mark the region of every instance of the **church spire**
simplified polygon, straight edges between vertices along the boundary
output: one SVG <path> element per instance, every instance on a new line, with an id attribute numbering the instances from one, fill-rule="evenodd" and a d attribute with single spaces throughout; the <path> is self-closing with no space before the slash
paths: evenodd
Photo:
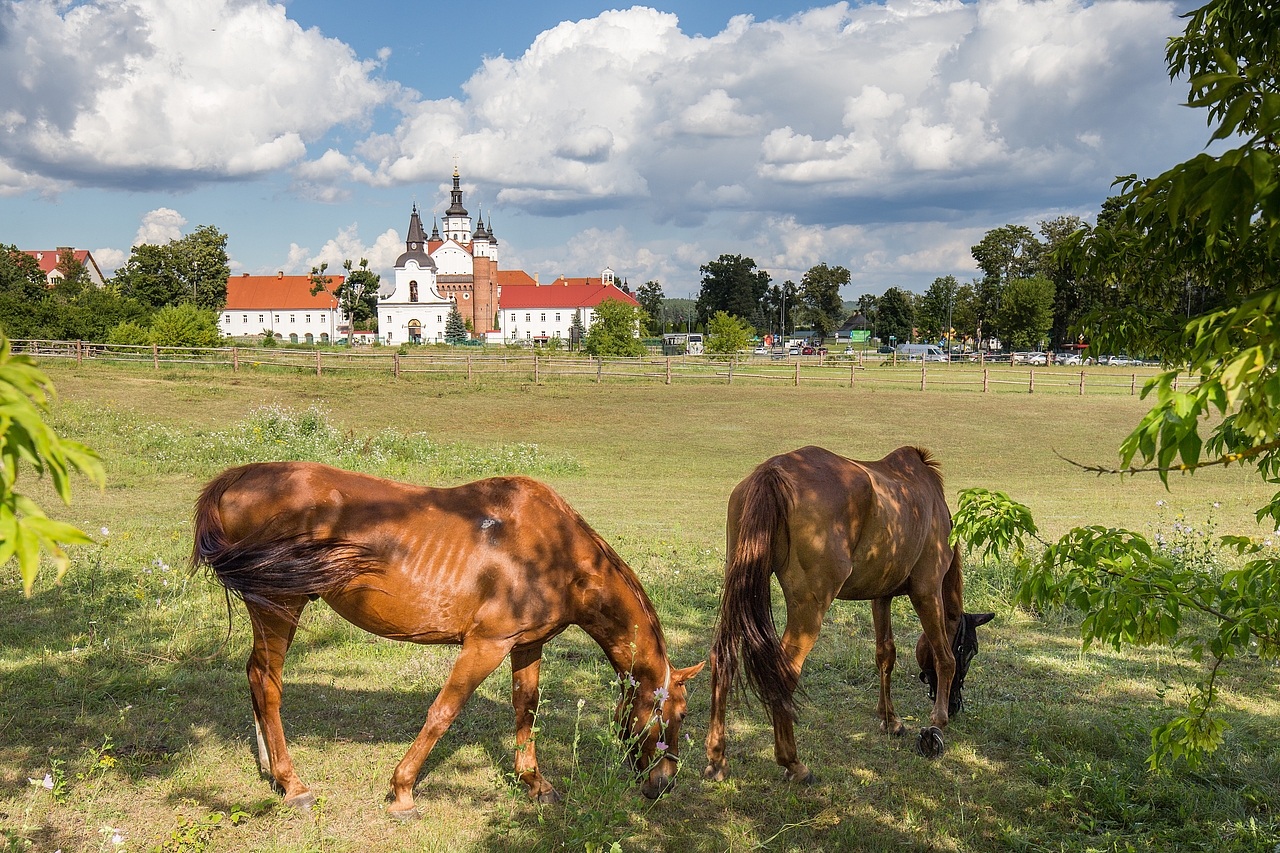
<path id="1" fill-rule="evenodd" d="M 436 242 L 440 242 L 441 238 L 439 233 L 437 221 L 437 217 L 433 214 L 433 229 L 430 236 L 430 240 Z"/>
<path id="2" fill-rule="evenodd" d="M 426 240 L 426 236 L 421 221 L 417 205 L 414 203 L 412 210 L 406 241 L 406 249 L 412 251 L 421 249 Z"/>
<path id="3" fill-rule="evenodd" d="M 463 192 L 460 186 L 460 176 L 456 164 L 453 176 L 453 182 L 451 192 L 451 203 L 446 212 L 446 217 L 463 217 L 468 216 L 468 212 L 463 205 Z"/>

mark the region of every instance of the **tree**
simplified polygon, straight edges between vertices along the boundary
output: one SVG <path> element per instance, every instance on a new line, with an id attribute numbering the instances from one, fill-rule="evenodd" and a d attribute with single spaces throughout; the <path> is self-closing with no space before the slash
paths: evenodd
<path id="1" fill-rule="evenodd" d="M 787 280 L 780 285 L 774 285 L 768 290 L 763 302 L 768 321 L 761 328 L 777 329 L 780 335 L 784 337 L 795 330 L 797 318 L 802 307 L 799 291 L 794 282 Z"/>
<path id="2" fill-rule="evenodd" d="M 941 340 L 951 327 L 953 309 L 959 286 L 954 276 L 948 275 L 936 278 L 924 295 L 919 300 L 916 322 L 924 339 L 928 341 Z"/>
<path id="3" fill-rule="evenodd" d="M 723 311 L 755 325 L 762 325 L 765 320 L 762 302 L 767 292 L 771 276 L 763 270 L 757 270 L 755 261 L 745 256 L 722 254 L 717 261 L 712 261 L 699 267 L 702 276 L 700 292 L 696 302 L 697 320 L 704 325 L 715 312 Z"/>
<path id="4" fill-rule="evenodd" d="M 800 296 L 806 320 L 822 340 L 838 329 L 846 318 L 843 301 L 840 295 L 840 288 L 850 283 L 850 272 L 842 266 L 829 267 L 823 262 L 810 268 L 801 279 Z"/>
<path id="5" fill-rule="evenodd" d="M 222 344 L 222 339 L 217 323 L 217 316 L 214 312 L 201 309 L 190 302 L 163 307 L 152 316 L 148 338 L 150 343 L 160 346 L 185 347 L 213 347 Z"/>
<path id="6" fill-rule="evenodd" d="M 17 490 L 17 482 L 23 470 L 29 465 L 40 479 L 47 475 L 55 493 L 65 504 L 70 505 L 70 473 L 79 471 L 101 487 L 105 482 L 105 474 L 98 455 L 81 443 L 60 437 L 44 420 L 55 393 L 52 383 L 29 356 L 12 354 L 9 339 L 0 332 L 0 566 L 16 556 L 25 594 L 29 596 L 39 568 L 41 550 L 52 556 L 59 580 L 69 567 L 69 559 L 61 546 L 65 544 L 91 544 L 93 540 L 72 525 L 49 518 L 34 500 Z"/>
<path id="7" fill-rule="evenodd" d="M 888 343 L 891 337 L 898 344 L 910 342 L 914 326 L 915 316 L 913 296 L 910 292 L 891 287 L 886 290 L 877 301 L 877 332 L 882 342 Z"/>
<path id="8" fill-rule="evenodd" d="M 1030 277 L 1038 273 L 1044 248 L 1031 230 L 1024 226 L 1006 225 L 987 232 L 979 243 L 971 248 L 972 255 L 985 274 L 976 287 L 975 306 L 978 321 L 975 329 L 975 338 L 997 337 L 1003 340 L 1008 333 L 998 325 L 1006 285 L 1014 279 Z"/>
<path id="9" fill-rule="evenodd" d="M 575 309 L 570 329 L 570 345 L 581 347 L 584 341 L 586 333 L 583 325 L 581 309 Z"/>
<path id="10" fill-rule="evenodd" d="M 591 356 L 640 356 L 645 354 L 645 347 L 636 337 L 638 329 L 642 326 L 646 318 L 643 309 L 626 301 L 607 298 L 595 307 L 595 317 L 586 335 L 584 350 Z"/>
<path id="11" fill-rule="evenodd" d="M 1122 192 L 1093 229 L 1080 229 L 1054 253 L 1085 275 L 1115 290 L 1116 300 L 1093 309 L 1080 322 L 1093 350 L 1155 353 L 1172 368 L 1187 367 L 1199 382 L 1176 389 L 1177 368 L 1151 379 L 1143 393 L 1155 403 L 1120 447 L 1118 472 L 1156 474 L 1166 481 L 1171 472 L 1235 464 L 1251 467 L 1266 484 L 1280 485 L 1280 150 L 1279 21 L 1271 3 L 1216 0 L 1188 14 L 1186 30 L 1168 43 L 1166 58 L 1170 76 L 1189 75 L 1189 106 L 1208 108 L 1213 140 L 1243 142 L 1215 156 L 1202 153 L 1152 179 L 1121 178 Z M 1041 540 L 1030 510 L 998 491 L 966 490 L 956 516 L 956 535 L 973 549 L 1014 558 L 1021 582 L 1018 600 L 1037 609 L 1067 603 L 1088 613 L 1081 626 L 1084 643 L 1178 645 L 1203 666 L 1200 680 L 1189 696 L 1186 710 L 1152 730 L 1152 767 L 1181 759 L 1195 766 L 1221 744 L 1226 723 L 1214 716 L 1219 680 L 1232 658 L 1254 653 L 1271 660 L 1280 654 L 1280 556 L 1251 537 L 1223 536 L 1221 556 L 1235 555 L 1226 569 L 1207 571 L 1137 532 L 1098 525 L 1075 528 L 1053 543 Z M 1205 290 L 1207 309 L 1183 313 L 1169 310 L 1170 284 L 1189 280 Z M 1279 491 L 1256 514 L 1268 531 L 1280 527 Z"/>
<path id="12" fill-rule="evenodd" d="M 341 311 L 348 317 L 352 331 L 356 328 L 357 321 L 366 321 L 376 315 L 376 303 L 380 276 L 368 269 L 368 259 L 361 258 L 357 268 L 351 259 L 346 259 L 343 264 L 346 274 L 341 282 L 335 283 L 334 278 L 327 274 L 328 263 L 324 262 L 318 267 L 313 267 L 310 276 L 311 286 L 310 293 L 314 296 L 324 291 L 336 300 Z M 354 345 L 354 335 L 347 334 L 348 345 Z"/>
<path id="13" fill-rule="evenodd" d="M 723 311 L 718 311 L 709 321 L 707 329 L 708 333 L 706 345 L 706 352 L 721 354 L 731 354 L 746 349 L 755 330 L 745 324 L 742 320 Z"/>
<path id="14" fill-rule="evenodd" d="M 665 325 L 662 319 L 664 294 L 660 283 L 655 280 L 650 280 L 638 288 L 635 296 L 640 305 L 649 317 L 649 332 L 660 335 L 665 331 Z"/>
<path id="15" fill-rule="evenodd" d="M 1038 349 L 1047 338 L 1052 328 L 1055 290 L 1052 282 L 1042 274 L 1026 278 L 1015 278 L 1006 284 L 998 319 L 999 326 L 1008 346 L 1016 350 Z"/>
<path id="16" fill-rule="evenodd" d="M 217 311 L 225 305 L 227 279 L 230 273 L 226 251 L 227 236 L 214 226 L 202 225 L 190 234 L 162 245 L 146 244 L 132 247 L 130 258 L 115 274 L 113 279 L 124 296 L 136 298 L 143 305 L 153 308 L 191 301 L 198 307 Z"/>
<path id="17" fill-rule="evenodd" d="M 444 336 L 447 344 L 461 344 L 467 340 L 467 330 L 461 314 L 455 301 L 446 319 Z"/>

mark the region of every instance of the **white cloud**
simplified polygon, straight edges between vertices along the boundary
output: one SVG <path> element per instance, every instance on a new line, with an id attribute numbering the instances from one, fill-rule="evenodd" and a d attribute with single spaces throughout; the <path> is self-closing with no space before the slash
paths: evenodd
<path id="1" fill-rule="evenodd" d="M 389 229 L 377 237 L 371 245 L 367 245 L 360 239 L 358 223 L 354 223 L 349 226 L 339 229 L 337 235 L 326 242 L 319 251 L 314 253 L 308 248 L 292 243 L 282 266 L 274 268 L 292 274 L 305 274 L 324 263 L 328 263 L 328 271 L 332 274 L 343 274 L 343 262 L 349 259 L 358 264 L 361 259 L 368 259 L 370 269 L 386 277 L 392 272 L 396 258 L 404 251 L 404 237 L 394 229 Z"/>
<path id="2" fill-rule="evenodd" d="M 1113 176 L 1165 149 L 1198 145 L 1203 134 L 1192 117 L 1170 129 L 1167 116 L 1178 95 L 1161 71 L 1164 38 L 1179 29 L 1172 3 L 1129 0 L 978 0 L 887 0 L 883 5 L 838 3 L 776 22 L 737 17 L 714 38 L 685 35 L 674 16 L 639 6 L 561 25 L 541 34 L 522 56 L 489 58 L 464 86 L 465 98 L 408 102 L 394 131 L 369 136 L 349 152 L 330 152 L 296 170 L 317 185 L 355 181 L 383 187 L 437 181 L 447 174 L 460 150 L 464 175 L 505 205 L 539 213 L 571 213 L 594 207 L 644 205 L 658 220 L 696 221 L 708 211 L 730 206 L 786 216 L 812 206 L 814 193 L 829 201 L 826 216 L 831 225 L 852 215 L 848 202 L 890 198 L 901 205 L 968 211 L 982 208 L 997 193 L 1047 198 L 1103 192 Z"/>
<path id="3" fill-rule="evenodd" d="M 42 181 L 16 181 L 17 186 L 65 181 L 81 185 L 147 189 L 229 178 L 248 178 L 279 170 L 305 156 L 307 143 L 337 124 L 357 122 L 399 89 L 372 76 L 380 63 L 359 60 L 349 46 L 288 20 L 284 6 L 261 0 L 214 0 L 202 3 L 173 3 L 162 0 L 101 0 L 73 6 L 54 0 L 20 0 L 0 6 L 0 80 L 0 127 L 0 192 L 13 185 L 12 171 L 41 176 Z"/>
<path id="4" fill-rule="evenodd" d="M 109 276 L 118 268 L 124 264 L 128 257 L 128 253 L 122 250 L 108 247 L 92 250 L 93 256 L 104 275 Z"/>
<path id="5" fill-rule="evenodd" d="M 187 219 L 174 209 L 161 207 L 144 214 L 141 218 L 143 224 L 139 227 L 132 245 L 155 244 L 162 244 L 182 238 L 182 226 L 187 224 Z"/>

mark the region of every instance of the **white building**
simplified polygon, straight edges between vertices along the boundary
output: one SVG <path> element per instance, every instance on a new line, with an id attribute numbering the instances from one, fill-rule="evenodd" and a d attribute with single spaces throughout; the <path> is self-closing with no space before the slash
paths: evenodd
<path id="1" fill-rule="evenodd" d="M 86 250 L 77 250 L 71 247 L 60 247 L 55 250 L 26 250 L 26 253 L 35 258 L 50 287 L 54 286 L 64 275 L 57 267 L 65 259 L 71 258 L 83 265 L 85 271 L 91 283 L 100 287 L 105 284 L 105 279 L 92 254 Z"/>
<path id="2" fill-rule="evenodd" d="M 350 326 L 347 315 L 341 311 L 336 296 L 322 290 L 313 296 L 311 276 L 287 276 L 280 272 L 273 276 L 254 276 L 246 274 L 229 278 L 227 285 L 227 304 L 221 315 L 220 330 L 225 337 L 249 337 L 270 334 L 277 340 L 299 343 L 330 343 L 347 334 Z M 331 276 L 330 290 L 336 290 L 344 280 L 344 276 Z"/>
<path id="3" fill-rule="evenodd" d="M 439 288 L 437 261 L 428 252 L 427 239 L 415 204 L 412 211 L 405 250 L 395 262 L 394 279 L 389 288 L 385 285 L 379 292 L 378 307 L 378 338 L 385 344 L 444 342 L 445 336 L 445 323 L 455 304 L 455 297 L 442 295 Z M 453 262 L 452 251 L 461 251 L 451 237 L 436 253 L 442 255 L 441 261 Z"/>
<path id="4" fill-rule="evenodd" d="M 595 307 L 608 298 L 638 305 L 634 297 L 617 286 L 614 272 L 606 267 L 599 278 L 560 278 L 549 284 L 503 284 L 499 297 L 503 338 L 506 342 L 525 341 L 544 343 L 552 338 L 569 339 L 575 313 L 580 313 L 583 331 L 588 331 L 595 318 Z"/>

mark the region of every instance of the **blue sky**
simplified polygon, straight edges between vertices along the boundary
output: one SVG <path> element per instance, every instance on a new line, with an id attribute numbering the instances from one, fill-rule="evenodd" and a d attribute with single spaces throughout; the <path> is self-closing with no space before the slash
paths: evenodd
<path id="1" fill-rule="evenodd" d="M 501 265 L 553 275 L 589 275 L 608 264 L 635 284 L 656 277 L 671 296 L 696 293 L 699 265 L 725 252 L 748 254 L 778 279 L 797 278 L 813 263 L 844 264 L 854 273 L 847 297 L 896 285 L 922 292 L 937 274 L 973 275 L 968 249 L 990 227 L 1095 211 L 1115 174 L 1154 174 L 1198 151 L 1207 136 L 1202 116 L 1180 106 L 1185 86 L 1169 83 L 1163 67 L 1163 41 L 1181 28 L 1170 3 L 989 0 L 813 6 L 791 3 L 673 3 L 617 9 L 596 3 L 462 3 L 455 7 L 375 0 L 357 6 L 324 0 L 214 0 L 189 6 L 149 0 L 68 4 L 21 0 L 0 7 L 0 241 L 27 248 L 88 247 L 110 268 L 137 242 L 169 239 L 205 223 L 225 230 L 236 270 L 304 272 L 317 262 L 364 256 L 384 271 L 400 248 L 411 202 L 438 209 L 457 154 L 472 214 L 482 203 L 501 242 Z"/>

